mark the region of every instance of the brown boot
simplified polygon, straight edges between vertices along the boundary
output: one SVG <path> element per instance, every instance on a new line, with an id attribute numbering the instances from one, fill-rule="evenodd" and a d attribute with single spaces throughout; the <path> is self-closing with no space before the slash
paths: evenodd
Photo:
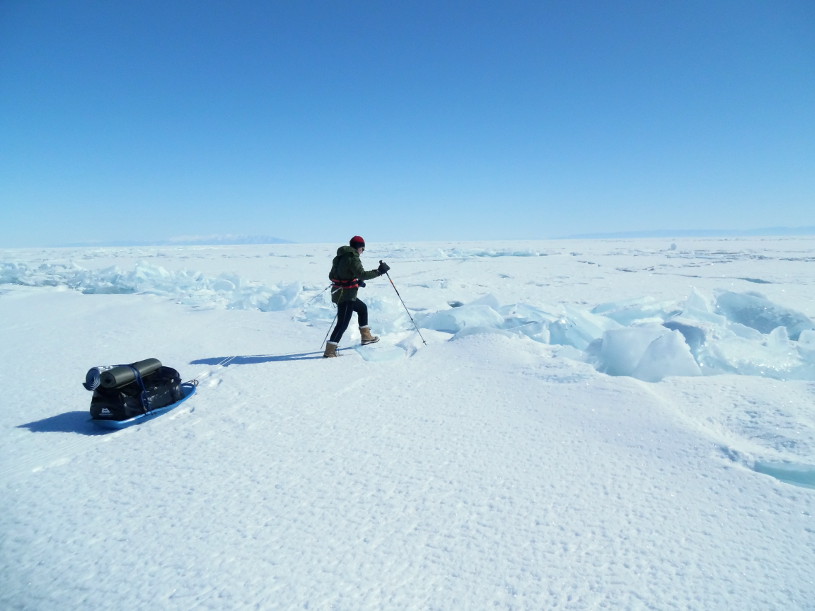
<path id="1" fill-rule="evenodd" d="M 324 353 L 323 358 L 332 358 L 338 356 L 337 352 L 338 344 L 330 341 L 326 343 L 326 348 Z"/>
<path id="2" fill-rule="evenodd" d="M 371 335 L 370 326 L 359 327 L 361 338 L 361 344 L 364 345 L 374 343 L 379 341 L 379 337 Z"/>

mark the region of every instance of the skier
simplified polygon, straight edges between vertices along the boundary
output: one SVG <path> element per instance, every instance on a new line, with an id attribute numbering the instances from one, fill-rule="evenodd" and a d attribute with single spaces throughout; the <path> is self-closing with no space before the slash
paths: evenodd
<path id="1" fill-rule="evenodd" d="M 332 283 L 332 300 L 338 308 L 336 325 L 327 343 L 323 358 L 336 357 L 338 345 L 343 334 L 347 329 L 353 313 L 356 311 L 362 345 L 378 342 L 380 337 L 373 336 L 368 325 L 368 312 L 366 304 L 357 297 L 358 288 L 366 286 L 364 281 L 383 275 L 391 268 L 382 261 L 376 270 L 365 271 L 360 260 L 360 255 L 365 249 L 365 240 L 358 235 L 350 239 L 349 246 L 342 246 L 337 251 L 337 255 L 333 260 L 329 277 Z"/>

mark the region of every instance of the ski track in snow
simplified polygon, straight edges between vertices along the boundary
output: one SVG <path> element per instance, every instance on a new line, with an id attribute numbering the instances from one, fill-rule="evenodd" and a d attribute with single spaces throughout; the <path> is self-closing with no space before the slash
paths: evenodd
<path id="1" fill-rule="evenodd" d="M 332 248 L 293 246 L 231 248 L 75 250 L 71 278 L 96 278 L 82 269 L 134 268 L 137 261 L 156 260 L 169 270 L 196 269 L 182 278 L 231 275 L 231 294 L 206 283 L 192 300 L 164 294 L 84 294 L 60 284 L 2 285 L 0 345 L 2 399 L 0 604 L 11 609 L 100 608 L 232 609 L 237 608 L 385 609 L 810 608 L 815 596 L 815 492 L 755 471 L 757 462 L 815 465 L 815 381 L 746 375 L 670 376 L 657 383 L 599 373 L 576 348 L 488 330 L 450 340 L 451 334 L 423 327 L 424 347 L 406 320 L 389 321 L 402 307 L 382 279 L 365 289 L 375 331 L 386 329 L 379 346 L 387 360 L 368 360 L 355 349 L 353 324 L 343 341 L 340 359 L 322 360 L 320 344 L 331 321 L 331 310 L 304 298 L 268 311 L 222 304 L 270 303 L 274 295 L 248 286 L 286 287 L 299 280 L 319 291 Z M 632 241 L 495 245 L 394 245 L 382 256 L 415 317 L 495 294 L 501 303 L 562 304 L 585 307 L 647 296 L 658 301 L 685 297 L 691 289 L 749 291 L 760 281 L 766 297 L 812 317 L 811 240 L 697 240 L 688 246 Z M 199 381 L 198 393 L 179 409 L 136 427 L 110 433 L 95 430 L 87 420 L 90 395 L 80 384 L 88 367 L 154 357 Z M 9 251 L 3 261 L 48 275 L 67 252 Z"/>

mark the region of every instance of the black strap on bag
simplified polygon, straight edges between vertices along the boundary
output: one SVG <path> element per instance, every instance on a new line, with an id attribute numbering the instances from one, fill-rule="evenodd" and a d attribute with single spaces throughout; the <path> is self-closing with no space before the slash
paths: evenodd
<path id="1" fill-rule="evenodd" d="M 134 366 L 130 366 L 134 373 L 138 384 L 141 390 L 139 397 L 141 407 L 144 413 L 151 411 L 149 405 L 149 396 L 140 372 Z"/>

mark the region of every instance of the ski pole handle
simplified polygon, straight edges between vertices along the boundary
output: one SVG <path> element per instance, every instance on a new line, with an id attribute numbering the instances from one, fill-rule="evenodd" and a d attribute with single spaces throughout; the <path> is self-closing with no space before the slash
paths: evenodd
<path id="1" fill-rule="evenodd" d="M 385 274 L 388 278 L 393 288 L 397 295 L 414 327 L 422 341 L 425 346 L 427 343 L 424 339 L 417 325 L 395 285 L 388 272 L 386 270 Z M 380 264 L 384 264 L 383 263 L 380 259 Z"/>

